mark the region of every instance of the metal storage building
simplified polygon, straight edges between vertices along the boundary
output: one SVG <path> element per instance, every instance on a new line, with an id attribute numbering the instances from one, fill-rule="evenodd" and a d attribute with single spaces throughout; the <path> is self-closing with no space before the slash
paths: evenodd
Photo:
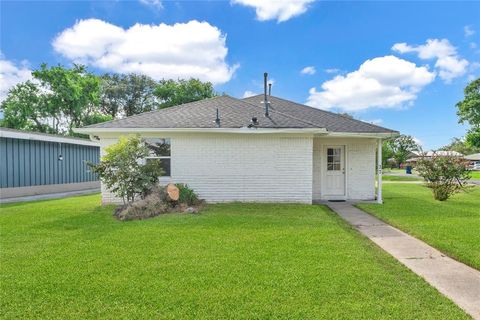
<path id="1" fill-rule="evenodd" d="M 32 195 L 71 191 L 75 191 L 99 188 L 100 184 L 97 176 L 91 172 L 86 164 L 87 160 L 98 164 L 100 152 L 98 143 L 85 139 L 17 130 L 5 128 L 0 128 L 0 199 Z"/>

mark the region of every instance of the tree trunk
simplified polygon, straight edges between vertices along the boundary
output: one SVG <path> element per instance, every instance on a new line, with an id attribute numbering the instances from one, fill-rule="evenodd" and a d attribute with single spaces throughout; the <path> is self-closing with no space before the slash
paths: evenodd
<path id="1" fill-rule="evenodd" d="M 166 188 L 166 200 L 170 202 L 174 202 L 178 201 L 179 197 L 179 189 L 173 184 L 168 184 Z"/>

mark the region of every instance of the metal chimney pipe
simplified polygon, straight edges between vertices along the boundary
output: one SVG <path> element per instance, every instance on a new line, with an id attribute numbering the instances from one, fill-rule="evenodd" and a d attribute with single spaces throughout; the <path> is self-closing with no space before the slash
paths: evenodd
<path id="1" fill-rule="evenodd" d="M 265 116 L 267 116 L 268 118 L 269 114 L 268 100 L 267 95 L 267 86 L 268 74 L 266 71 L 264 74 L 264 98 Z"/>
<path id="2" fill-rule="evenodd" d="M 220 121 L 219 114 L 219 110 L 217 107 L 216 112 L 216 116 L 215 123 L 216 123 L 219 128 L 220 126 Z"/>
<path id="3" fill-rule="evenodd" d="M 271 93 L 272 83 L 269 83 L 268 86 L 268 95 L 271 96 Z"/>

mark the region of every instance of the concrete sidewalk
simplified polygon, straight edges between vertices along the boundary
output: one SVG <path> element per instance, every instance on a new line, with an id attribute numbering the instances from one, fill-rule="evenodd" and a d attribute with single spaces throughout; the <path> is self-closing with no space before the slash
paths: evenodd
<path id="1" fill-rule="evenodd" d="M 0 199 L 0 204 L 18 202 L 34 201 L 41 200 L 53 199 L 69 197 L 71 196 L 91 194 L 100 192 L 100 188 L 95 188 L 93 189 L 82 190 L 57 193 L 46 194 L 27 196 L 10 198 Z"/>
<path id="2" fill-rule="evenodd" d="M 326 204 L 346 221 L 411 270 L 423 278 L 430 284 L 450 299 L 474 318 L 480 320 L 480 271 L 474 269 L 446 256 L 439 251 L 419 240 L 391 226 L 355 207 L 349 203 L 336 203 L 330 202 Z"/>

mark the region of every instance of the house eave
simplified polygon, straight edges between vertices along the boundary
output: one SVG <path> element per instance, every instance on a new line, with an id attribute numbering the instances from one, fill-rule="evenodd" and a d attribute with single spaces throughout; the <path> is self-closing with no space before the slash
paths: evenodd
<path id="1" fill-rule="evenodd" d="M 0 129 L 0 137 L 5 138 L 9 138 L 25 140 L 32 140 L 49 142 L 80 145 L 90 146 L 94 146 L 98 147 L 99 146 L 98 142 L 86 140 L 87 139 L 76 139 L 68 137 L 38 134 L 34 132 L 30 132 L 10 131 Z"/>
<path id="2" fill-rule="evenodd" d="M 387 139 L 396 137 L 400 135 L 400 133 L 395 131 L 396 132 L 360 132 L 362 133 L 356 132 L 328 132 L 328 136 L 330 137 L 347 138 L 364 138 Z"/>
<path id="3" fill-rule="evenodd" d="M 252 128 L 245 127 L 241 128 L 75 128 L 73 132 L 92 135 L 97 135 L 105 133 L 116 133 L 120 134 L 139 133 L 222 133 L 245 134 L 303 134 L 322 135 L 329 134 L 325 128 Z"/>

